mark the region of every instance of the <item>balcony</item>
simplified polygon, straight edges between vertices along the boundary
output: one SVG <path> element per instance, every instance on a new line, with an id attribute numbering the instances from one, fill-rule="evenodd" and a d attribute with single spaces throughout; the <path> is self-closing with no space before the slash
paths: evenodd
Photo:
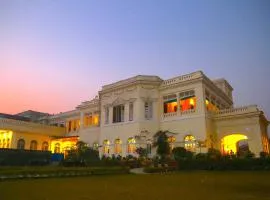
<path id="1" fill-rule="evenodd" d="M 196 109 L 192 109 L 188 110 L 179 112 L 175 112 L 165 113 L 163 114 L 163 118 L 164 120 L 173 118 L 177 118 L 180 117 L 194 115 L 192 114 L 196 113 Z"/>

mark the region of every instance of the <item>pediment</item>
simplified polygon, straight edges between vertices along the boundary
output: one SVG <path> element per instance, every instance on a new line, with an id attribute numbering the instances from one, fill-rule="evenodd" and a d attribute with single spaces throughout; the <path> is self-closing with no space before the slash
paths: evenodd
<path id="1" fill-rule="evenodd" d="M 120 97 L 119 97 L 115 99 L 112 103 L 113 106 L 123 104 L 127 103 L 126 102 L 126 100 Z"/>

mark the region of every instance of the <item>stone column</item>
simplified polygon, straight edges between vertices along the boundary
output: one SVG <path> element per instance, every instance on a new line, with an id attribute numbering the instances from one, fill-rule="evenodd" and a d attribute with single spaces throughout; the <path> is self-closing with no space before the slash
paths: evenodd
<path id="1" fill-rule="evenodd" d="M 128 122 L 129 120 L 129 102 L 126 102 L 124 105 L 124 122 Z"/>
<path id="2" fill-rule="evenodd" d="M 177 93 L 176 92 L 177 102 L 177 114 L 178 116 L 181 112 L 180 107 L 180 99 L 179 95 L 181 94 Z"/>
<path id="3" fill-rule="evenodd" d="M 109 121 L 108 119 L 109 124 L 113 123 L 113 108 L 111 105 L 109 108 Z M 105 120 L 104 121 L 105 123 Z"/>
<path id="4" fill-rule="evenodd" d="M 84 127 L 84 112 L 81 111 L 80 114 L 80 129 L 83 129 Z"/>

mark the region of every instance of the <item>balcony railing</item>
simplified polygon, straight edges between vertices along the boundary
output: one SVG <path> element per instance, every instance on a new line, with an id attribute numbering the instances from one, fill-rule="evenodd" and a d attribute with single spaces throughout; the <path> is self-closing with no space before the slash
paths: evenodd
<path id="1" fill-rule="evenodd" d="M 163 119 L 175 117 L 179 117 L 189 115 L 191 115 L 197 112 L 196 111 L 195 109 L 191 109 L 189 110 L 177 112 L 164 113 L 163 115 Z"/>
<path id="2" fill-rule="evenodd" d="M 212 114 L 216 117 L 230 115 L 244 114 L 247 113 L 258 112 L 259 110 L 257 106 L 258 105 L 249 105 L 251 106 L 246 106 L 235 108 L 224 109 L 216 112 Z"/>
<path id="3" fill-rule="evenodd" d="M 186 81 L 191 80 L 202 77 L 203 75 L 201 71 L 198 71 L 193 73 L 185 75 L 184 75 L 174 78 L 166 80 L 160 85 L 162 86 L 167 86 L 178 83 Z"/>

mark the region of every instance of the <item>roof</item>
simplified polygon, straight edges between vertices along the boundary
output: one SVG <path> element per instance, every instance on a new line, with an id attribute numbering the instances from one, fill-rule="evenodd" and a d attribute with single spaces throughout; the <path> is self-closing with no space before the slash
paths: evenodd
<path id="1" fill-rule="evenodd" d="M 0 113 L 0 118 L 12 119 L 15 120 L 26 121 L 30 121 L 30 119 L 26 117 L 15 115 L 8 114 L 2 113 Z"/>

